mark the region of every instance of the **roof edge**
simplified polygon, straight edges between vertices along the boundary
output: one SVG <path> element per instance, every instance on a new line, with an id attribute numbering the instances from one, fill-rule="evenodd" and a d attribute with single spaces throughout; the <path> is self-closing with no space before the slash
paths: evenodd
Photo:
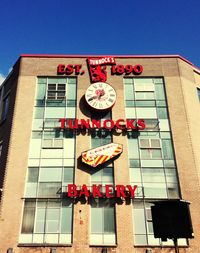
<path id="1" fill-rule="evenodd" d="M 61 55 L 57 54 L 22 54 L 21 53 L 20 58 L 22 57 L 39 58 L 77 58 L 100 57 L 109 56 L 107 55 L 80 55 L 68 54 L 70 55 L 60 54 Z M 108 55 L 110 56 L 120 58 L 157 58 L 178 58 L 184 61 L 194 67 L 196 71 L 197 70 L 200 71 L 200 69 L 191 62 L 185 58 L 180 55 L 175 55 L 171 54 L 173 55 Z"/>

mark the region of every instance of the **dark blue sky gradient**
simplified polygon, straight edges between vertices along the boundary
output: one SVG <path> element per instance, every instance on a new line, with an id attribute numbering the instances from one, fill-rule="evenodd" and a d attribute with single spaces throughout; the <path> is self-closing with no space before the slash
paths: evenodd
<path id="1" fill-rule="evenodd" d="M 143 0 L 139 1 L 131 0 L 87 0 L 83 1 L 75 0 L 0 0 L 0 74 L 7 75 L 9 68 L 13 66 L 20 54 L 93 54 L 97 55 L 128 54 L 138 55 L 142 54 L 179 54 L 200 67 L 200 1 L 196 0 Z"/>

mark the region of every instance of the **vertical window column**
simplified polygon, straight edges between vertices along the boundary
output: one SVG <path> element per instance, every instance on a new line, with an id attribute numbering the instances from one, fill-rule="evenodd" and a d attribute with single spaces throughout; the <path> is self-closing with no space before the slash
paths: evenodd
<path id="1" fill-rule="evenodd" d="M 90 201 L 91 209 L 91 224 L 90 245 L 116 245 L 115 222 L 115 205 L 112 199 L 101 198 L 97 198 Z M 102 191 L 105 192 L 105 185 L 114 185 L 113 165 L 111 161 L 105 165 L 104 163 L 99 167 L 93 169 L 91 176 L 91 185 L 95 184 L 98 185 L 102 185 Z M 91 135 L 91 148 L 95 148 L 104 145 L 108 144 L 112 142 L 112 136 L 110 130 L 99 129 L 94 131 Z M 108 114 L 100 118 L 102 120 L 111 118 L 110 112 Z"/>

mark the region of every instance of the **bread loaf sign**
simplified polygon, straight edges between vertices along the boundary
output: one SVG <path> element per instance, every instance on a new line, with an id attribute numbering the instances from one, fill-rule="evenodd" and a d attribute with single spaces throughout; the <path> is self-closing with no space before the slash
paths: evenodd
<path id="1" fill-rule="evenodd" d="M 82 162 L 83 162 L 93 167 L 97 167 L 99 165 L 104 163 L 122 153 L 123 149 L 123 146 L 120 144 L 115 143 L 111 143 L 106 145 L 105 145 L 92 149 L 82 152 Z"/>

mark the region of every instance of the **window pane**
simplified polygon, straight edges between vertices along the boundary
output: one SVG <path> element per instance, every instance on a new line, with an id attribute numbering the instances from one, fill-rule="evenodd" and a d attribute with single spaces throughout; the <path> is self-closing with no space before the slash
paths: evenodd
<path id="1" fill-rule="evenodd" d="M 103 233 L 103 218 L 102 213 L 103 209 L 101 208 L 91 208 L 91 233 Z M 98 220 L 97 218 L 98 216 Z"/>
<path id="2" fill-rule="evenodd" d="M 159 120 L 160 119 L 167 119 L 168 117 L 167 113 L 167 109 L 163 107 L 157 107 L 157 112 Z"/>
<path id="3" fill-rule="evenodd" d="M 138 159 L 139 157 L 138 142 L 138 140 L 136 139 L 128 139 L 128 145 L 129 159 Z"/>
<path id="4" fill-rule="evenodd" d="M 35 210 L 35 200 L 34 202 L 32 201 L 27 201 L 25 202 L 24 211 L 22 225 L 22 233 L 33 233 L 34 226 Z"/>
<path id="5" fill-rule="evenodd" d="M 46 83 L 41 83 L 39 84 L 38 85 L 37 95 L 36 98 L 39 99 L 44 100 L 44 99 L 46 95 Z"/>
<path id="6" fill-rule="evenodd" d="M 137 107 L 136 109 L 137 115 L 138 118 L 142 118 L 146 119 L 144 118 L 149 119 L 147 118 L 152 119 L 157 118 L 156 108 L 141 108 Z"/>
<path id="7" fill-rule="evenodd" d="M 200 89 L 198 87 L 197 89 L 197 93 L 199 101 L 200 101 Z"/>
<path id="8" fill-rule="evenodd" d="M 133 211 L 134 221 L 134 230 L 135 234 L 146 234 L 145 223 L 145 219 L 144 210 L 142 209 L 135 209 L 135 207 Z"/>
<path id="9" fill-rule="evenodd" d="M 67 183 L 72 182 L 73 182 L 73 167 L 64 167 L 64 176 L 63 181 L 65 182 L 69 182 Z"/>
<path id="10" fill-rule="evenodd" d="M 155 88 L 156 100 L 165 100 L 165 97 L 164 88 L 162 84 L 155 84 Z"/>
<path id="11" fill-rule="evenodd" d="M 35 229 L 35 233 L 44 233 L 45 217 L 45 208 L 37 208 L 36 217 Z"/>
<path id="12" fill-rule="evenodd" d="M 141 149 L 141 159 L 150 159 L 151 158 L 151 154 L 149 153 L 152 152 L 148 149 Z"/>
<path id="13" fill-rule="evenodd" d="M 67 89 L 67 99 L 74 100 L 76 100 L 76 85 L 72 84 L 68 84 Z"/>
<path id="14" fill-rule="evenodd" d="M 150 151 L 152 154 L 152 159 L 161 159 L 162 158 L 162 154 L 161 149 L 151 149 L 151 151 Z"/>
<path id="15" fill-rule="evenodd" d="M 144 196 L 147 198 L 167 198 L 167 196 L 166 185 L 163 183 L 145 183 L 143 184 L 144 188 Z"/>
<path id="16" fill-rule="evenodd" d="M 134 100 L 134 95 L 133 86 L 131 85 L 126 85 L 124 86 L 125 90 L 125 100 Z"/>
<path id="17" fill-rule="evenodd" d="M 114 208 L 104 208 L 104 232 L 107 233 L 115 233 L 114 217 Z"/>
<path id="18" fill-rule="evenodd" d="M 136 99 L 139 100 L 154 100 L 155 99 L 154 96 L 154 92 L 136 92 L 135 95 Z"/>
<path id="19" fill-rule="evenodd" d="M 103 182 L 113 182 L 113 168 L 111 167 L 108 167 L 104 168 L 102 172 L 103 172 L 103 179 L 102 177 Z"/>
<path id="20" fill-rule="evenodd" d="M 140 182 L 141 182 L 141 175 L 140 168 L 130 168 L 130 181 L 135 183 Z"/>
<path id="21" fill-rule="evenodd" d="M 35 119 L 43 119 L 44 117 L 44 107 L 35 107 Z"/>
<path id="22" fill-rule="evenodd" d="M 164 159 L 173 159 L 173 155 L 172 144 L 170 139 L 163 139 L 162 141 L 163 155 Z"/>
<path id="23" fill-rule="evenodd" d="M 61 214 L 61 233 L 71 233 L 72 217 L 72 209 L 70 208 L 62 207 Z"/>
<path id="24" fill-rule="evenodd" d="M 39 183 L 38 197 L 58 197 L 59 195 L 59 193 L 61 189 L 61 183 Z"/>
<path id="25" fill-rule="evenodd" d="M 156 105 L 155 101 L 151 100 L 153 101 L 149 100 L 141 100 L 143 101 L 137 100 L 139 101 L 135 101 L 135 106 L 138 107 L 155 107 Z"/>
<path id="26" fill-rule="evenodd" d="M 124 79 L 124 84 L 133 84 L 133 78 L 124 78 L 123 81 Z"/>
<path id="27" fill-rule="evenodd" d="M 164 170 L 163 169 L 153 168 L 150 169 L 146 168 L 142 168 L 142 174 L 143 182 L 165 182 Z"/>
<path id="28" fill-rule="evenodd" d="M 167 183 L 177 183 L 177 173 L 175 169 L 171 168 L 168 169 L 167 167 L 165 170 L 166 179 Z"/>
<path id="29" fill-rule="evenodd" d="M 130 108 L 125 108 L 125 114 L 127 119 L 132 119 L 136 118 L 136 115 L 135 108 L 128 107 Z"/>
<path id="30" fill-rule="evenodd" d="M 7 96 L 3 101 L 3 108 L 2 113 L 1 120 L 5 120 L 6 119 L 9 108 L 9 96 Z"/>
<path id="31" fill-rule="evenodd" d="M 58 208 L 49 208 L 47 209 L 46 220 L 46 233 L 59 233 L 59 221 L 60 209 Z"/>
<path id="32" fill-rule="evenodd" d="M 138 245 L 147 245 L 147 239 L 146 234 L 144 235 L 140 235 L 136 234 L 135 237 L 135 244 Z"/>
<path id="33" fill-rule="evenodd" d="M 37 182 L 38 180 L 39 168 L 37 167 L 29 167 L 28 170 L 28 182 Z"/>
<path id="34" fill-rule="evenodd" d="M 46 111 L 45 116 L 47 118 L 64 118 L 65 116 L 65 108 L 63 107 L 46 107 Z"/>
<path id="35" fill-rule="evenodd" d="M 47 80 L 47 78 L 38 78 L 38 84 L 46 84 Z"/>
<path id="36" fill-rule="evenodd" d="M 58 182 L 62 180 L 62 168 L 60 167 L 41 167 L 40 170 L 40 182 Z"/>

